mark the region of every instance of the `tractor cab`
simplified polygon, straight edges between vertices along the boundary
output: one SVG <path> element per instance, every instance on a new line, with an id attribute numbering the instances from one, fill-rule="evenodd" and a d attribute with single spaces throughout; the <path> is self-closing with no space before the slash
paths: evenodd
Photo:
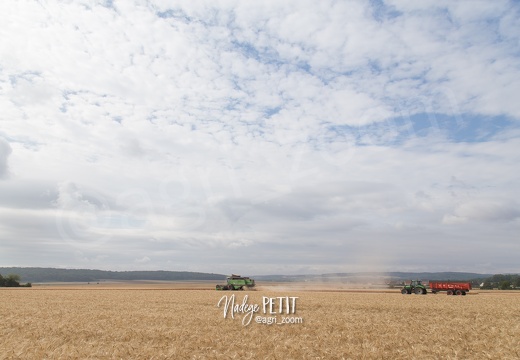
<path id="1" fill-rule="evenodd" d="M 413 294 L 411 293 L 420 294 L 426 294 L 427 292 L 426 287 L 422 284 L 421 280 L 411 280 L 409 285 L 405 285 L 403 289 L 401 291 L 402 294 Z"/>

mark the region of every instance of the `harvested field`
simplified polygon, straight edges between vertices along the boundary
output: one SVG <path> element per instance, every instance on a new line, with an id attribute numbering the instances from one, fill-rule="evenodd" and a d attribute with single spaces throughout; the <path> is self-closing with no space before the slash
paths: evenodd
<path id="1" fill-rule="evenodd" d="M 420 295 L 402 296 L 397 289 L 394 293 L 356 292 L 265 291 L 223 292 L 197 289 L 187 290 L 161 285 L 146 284 L 132 287 L 38 287 L 26 289 L 0 289 L 0 304 L 0 359 L 230 359 L 390 359 L 401 357 L 416 359 L 520 359 L 520 294 L 509 292 L 481 292 L 472 296 Z M 255 316 L 262 315 L 262 302 L 264 297 L 297 297 L 295 314 L 276 314 L 278 321 L 283 317 L 302 319 L 302 323 L 268 325 L 255 323 Z M 234 292 L 236 304 L 242 304 L 244 296 L 248 295 L 248 304 L 259 304 L 260 308 L 249 325 L 242 326 L 243 314 L 224 317 L 223 301 L 217 308 L 218 301 L 224 296 L 230 297 Z"/>

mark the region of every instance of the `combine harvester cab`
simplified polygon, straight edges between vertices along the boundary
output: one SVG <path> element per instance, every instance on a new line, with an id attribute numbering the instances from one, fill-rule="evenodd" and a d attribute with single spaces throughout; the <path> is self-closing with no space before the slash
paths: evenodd
<path id="1" fill-rule="evenodd" d="M 225 285 L 216 285 L 216 290 L 243 290 L 246 288 L 251 288 L 255 286 L 255 282 L 254 280 L 249 278 L 250 277 L 243 277 L 239 275 L 232 274 L 232 275 L 227 277 L 227 284 Z"/>
<path id="2" fill-rule="evenodd" d="M 471 282 L 459 282 L 437 281 L 430 281 L 429 285 L 432 293 L 436 294 L 438 292 L 442 291 L 446 291 L 448 295 L 464 295 L 472 289 Z"/>

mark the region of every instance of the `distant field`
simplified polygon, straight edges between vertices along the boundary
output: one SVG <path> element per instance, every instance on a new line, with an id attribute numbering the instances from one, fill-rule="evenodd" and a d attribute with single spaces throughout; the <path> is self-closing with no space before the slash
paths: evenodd
<path id="1" fill-rule="evenodd" d="M 323 290 L 319 291 L 294 290 L 273 284 L 255 291 L 219 292 L 213 290 L 213 283 L 132 284 L 51 285 L 14 289 L 0 289 L 0 359 L 106 359 L 230 359 L 391 359 L 400 357 L 418 359 L 520 359 L 520 292 L 473 292 L 474 296 L 420 295 L 403 296 L 396 290 L 390 293 L 374 291 L 361 292 Z M 256 323 L 254 318 L 248 326 L 242 326 L 243 314 L 225 318 L 223 306 L 217 307 L 220 298 L 234 294 L 239 305 L 247 294 L 249 304 L 260 304 L 260 311 L 255 315 L 262 315 L 261 308 L 263 297 L 298 297 L 294 314 L 276 314 L 278 322 L 284 317 L 296 323 L 267 325 Z"/>

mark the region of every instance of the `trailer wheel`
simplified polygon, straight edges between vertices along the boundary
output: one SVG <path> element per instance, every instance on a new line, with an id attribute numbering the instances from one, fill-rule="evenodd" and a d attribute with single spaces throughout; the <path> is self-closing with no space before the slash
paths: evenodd
<path id="1" fill-rule="evenodd" d="M 458 295 L 462 295 L 462 291 L 460 290 L 456 290 L 455 294 Z"/>
<path id="2" fill-rule="evenodd" d="M 466 292 L 464 291 L 462 291 L 462 295 L 465 296 L 466 294 Z"/>
<path id="3" fill-rule="evenodd" d="M 448 290 L 447 293 L 447 295 L 454 295 L 454 294 L 453 290 Z"/>

